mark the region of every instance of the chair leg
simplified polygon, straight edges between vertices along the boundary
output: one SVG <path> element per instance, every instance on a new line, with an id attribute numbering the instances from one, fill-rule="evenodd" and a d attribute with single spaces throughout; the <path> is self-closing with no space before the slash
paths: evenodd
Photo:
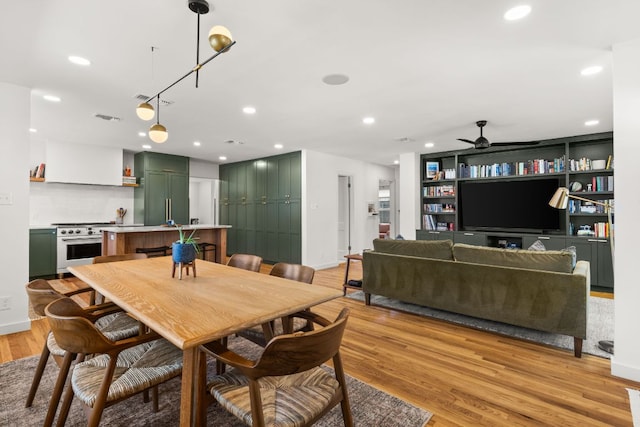
<path id="1" fill-rule="evenodd" d="M 105 407 L 109 389 L 113 378 L 117 362 L 117 356 L 110 355 L 110 359 L 105 371 L 103 379 L 91 412 L 91 415 L 88 421 L 88 427 L 98 427 L 101 417 Z"/>
<path id="2" fill-rule="evenodd" d="M 77 354 L 66 352 L 63 359 L 54 388 L 49 403 L 48 408 L 43 427 L 48 427 L 52 426 L 59 403 L 64 390 L 65 384 L 70 390 L 71 388 L 69 377 L 69 372 L 72 363 Z M 78 356 L 78 360 L 83 359 L 83 356 Z M 61 413 L 60 417 L 62 417 Z M 66 413 L 65 418 L 66 420 Z"/>
<path id="3" fill-rule="evenodd" d="M 156 385 L 151 389 L 152 394 L 153 408 L 153 412 L 156 413 L 159 411 L 159 399 L 158 386 Z"/>
<path id="4" fill-rule="evenodd" d="M 68 374 L 68 369 L 65 378 L 67 384 L 68 382 L 66 391 L 64 395 L 63 402 L 58 419 L 56 425 L 58 427 L 64 427 L 68 416 L 69 412 L 74 396 L 72 385 L 70 384 L 71 380 Z M 51 405 L 47 414 L 47 421 L 50 417 L 50 422 L 48 425 L 46 419 L 44 426 L 50 426 L 53 421 L 53 417 L 55 416 L 55 409 L 52 410 Z M 79 363 L 84 360 L 84 354 L 77 354 L 77 362 Z M 65 359 L 70 353 L 66 353 L 65 355 Z M 65 363 L 63 363 L 63 367 L 68 365 Z M 70 358 L 73 359 L 73 354 L 71 354 Z M 59 378 L 61 376 L 59 373 Z M 62 393 L 62 390 L 59 391 Z M 69 362 L 68 366 L 70 366 Z"/>
<path id="5" fill-rule="evenodd" d="M 39 386 L 41 379 L 49 357 L 50 353 L 45 338 L 45 341 L 39 362 L 35 372 L 34 376 L 25 407 L 31 407 L 37 390 Z"/>

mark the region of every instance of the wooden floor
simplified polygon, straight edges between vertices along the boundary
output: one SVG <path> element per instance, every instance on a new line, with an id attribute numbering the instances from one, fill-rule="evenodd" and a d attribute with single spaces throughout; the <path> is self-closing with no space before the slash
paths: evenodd
<path id="1" fill-rule="evenodd" d="M 633 426 L 626 387 L 640 389 L 640 384 L 611 376 L 609 360 L 586 354 L 580 359 L 575 358 L 572 351 L 558 349 L 379 307 L 366 307 L 362 302 L 341 298 L 314 308 L 319 313 L 333 318 L 344 305 L 350 307 L 351 314 L 343 342 L 342 352 L 346 373 L 435 414 L 428 426 L 597 426 Z M 32 331 L 0 336 L 0 357 L 2 362 L 40 353 L 44 335 L 49 330 L 45 320 L 32 321 Z M 337 268 L 317 271 L 314 284 L 340 288 L 343 280 L 344 264 Z M 360 271 L 360 263 L 352 262 L 350 277 L 357 277 Z M 64 279 L 59 285 L 73 285 L 72 279 Z"/>

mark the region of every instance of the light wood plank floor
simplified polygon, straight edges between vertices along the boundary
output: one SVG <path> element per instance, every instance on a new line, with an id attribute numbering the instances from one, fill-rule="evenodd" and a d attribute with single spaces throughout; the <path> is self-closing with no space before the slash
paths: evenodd
<path id="1" fill-rule="evenodd" d="M 429 426 L 540 426 L 631 426 L 632 422 L 626 387 L 640 389 L 640 384 L 614 377 L 610 373 L 610 361 L 586 354 L 580 359 L 574 358 L 572 351 L 558 349 L 379 307 L 366 307 L 362 302 L 341 298 L 313 309 L 324 316 L 334 317 L 344 305 L 352 310 L 343 342 L 342 351 L 346 373 L 435 414 Z M 32 331 L 0 336 L 0 357 L 2 362 L 40 353 L 44 335 L 49 330 L 45 319 L 32 322 Z M 316 272 L 314 284 L 340 288 L 344 277 L 344 263 L 339 267 Z M 350 277 L 355 278 L 361 273 L 360 263 L 352 261 Z M 73 279 L 64 279 L 53 284 L 73 287 Z M 266 265 L 263 272 L 269 272 Z"/>

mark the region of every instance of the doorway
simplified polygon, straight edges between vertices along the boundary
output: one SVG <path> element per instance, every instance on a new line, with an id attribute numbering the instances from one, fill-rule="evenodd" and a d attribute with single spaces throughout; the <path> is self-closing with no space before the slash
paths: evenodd
<path id="1" fill-rule="evenodd" d="M 385 238 L 393 238 L 396 236 L 395 231 L 396 230 L 395 223 L 395 213 L 393 195 L 393 181 L 381 179 L 379 180 L 378 197 L 379 229 L 380 237 L 383 237 L 383 231 L 384 229 Z"/>
<path id="2" fill-rule="evenodd" d="M 351 254 L 351 224 L 353 201 L 352 193 L 351 176 L 346 176 L 340 175 L 338 178 L 338 211 L 337 250 L 337 258 L 338 262 L 344 262 L 344 255 Z"/>

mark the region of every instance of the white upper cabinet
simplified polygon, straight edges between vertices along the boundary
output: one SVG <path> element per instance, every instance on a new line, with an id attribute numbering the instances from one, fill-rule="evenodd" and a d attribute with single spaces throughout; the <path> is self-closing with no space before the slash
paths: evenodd
<path id="1" fill-rule="evenodd" d="M 51 182 L 122 186 L 123 157 L 123 150 L 117 148 L 84 144 L 79 144 L 48 142 L 46 148 L 46 167 L 45 174 L 47 182 Z"/>

